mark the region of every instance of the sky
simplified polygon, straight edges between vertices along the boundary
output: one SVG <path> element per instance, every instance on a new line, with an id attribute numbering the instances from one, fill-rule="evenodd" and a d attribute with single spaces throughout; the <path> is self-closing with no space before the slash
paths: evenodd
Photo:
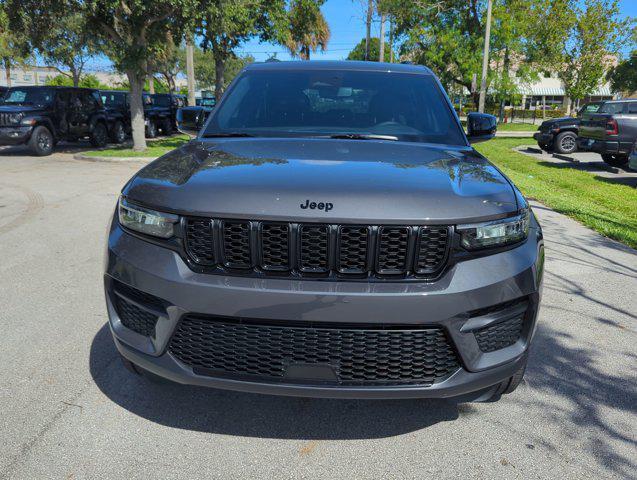
<path id="1" fill-rule="evenodd" d="M 330 27 L 331 37 L 327 51 L 323 53 L 318 52 L 310 57 L 315 60 L 340 60 L 346 58 L 349 52 L 365 35 L 365 16 L 366 0 L 327 0 L 322 7 L 322 11 Z M 282 46 L 264 43 L 260 43 L 257 39 L 248 42 L 238 49 L 239 54 L 250 54 L 258 61 L 263 61 L 275 54 L 279 60 L 290 60 L 290 55 Z M 637 18 L 637 0 L 620 0 L 621 17 L 632 17 Z M 110 63 L 105 57 L 98 57 L 91 64 L 89 70 L 103 70 L 108 69 Z M 380 23 L 377 19 L 372 26 L 372 36 L 379 36 Z M 624 54 L 630 53 L 628 46 Z"/>

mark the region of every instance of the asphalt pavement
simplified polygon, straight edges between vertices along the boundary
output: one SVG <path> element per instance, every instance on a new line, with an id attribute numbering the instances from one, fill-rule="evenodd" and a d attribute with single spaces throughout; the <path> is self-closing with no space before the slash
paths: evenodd
<path id="1" fill-rule="evenodd" d="M 120 363 L 108 332 L 102 287 L 102 261 L 107 222 L 114 209 L 119 190 L 143 162 L 105 163 L 75 160 L 70 152 L 43 158 L 16 156 L 16 151 L 0 151 L 0 399 L 0 479 L 297 478 L 486 478 L 528 479 L 637 478 L 637 251 L 606 238 L 540 205 L 534 206 L 545 231 L 547 250 L 544 299 L 524 385 L 495 403 L 458 403 L 442 400 L 376 401 L 317 400 L 255 395 L 173 385 L 156 385 L 128 373 Z"/>

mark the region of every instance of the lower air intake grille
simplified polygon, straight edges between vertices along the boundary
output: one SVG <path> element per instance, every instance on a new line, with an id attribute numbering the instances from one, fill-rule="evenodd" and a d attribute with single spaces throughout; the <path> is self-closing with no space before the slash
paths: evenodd
<path id="1" fill-rule="evenodd" d="M 160 312 L 164 310 L 164 303 L 161 299 L 149 294 L 136 289 L 113 279 L 113 294 L 114 305 L 121 323 L 126 327 L 144 336 L 154 336 L 156 323 L 158 319 L 156 315 L 145 309 L 140 307 L 140 305 L 146 307 L 151 310 Z"/>
<path id="2" fill-rule="evenodd" d="M 260 323 L 263 321 L 240 321 L 228 318 L 186 315 L 181 321 L 169 345 L 169 352 L 183 363 L 192 367 L 196 373 L 214 376 L 248 377 L 271 382 L 295 382 L 289 376 L 288 367 L 303 366 L 315 366 L 333 370 L 333 380 L 321 380 L 321 384 L 330 383 L 338 385 L 428 385 L 446 378 L 460 368 L 459 360 L 444 331 L 439 328 L 423 328 L 403 327 L 384 329 L 377 327 L 361 328 L 335 324 L 319 325 L 296 321 L 293 325 Z M 303 383 L 313 383 L 310 379 Z"/>
<path id="3" fill-rule="evenodd" d="M 523 324 L 523 315 L 519 315 L 521 316 L 491 325 L 483 329 L 474 332 L 478 345 L 481 351 L 486 353 L 495 351 L 512 345 L 518 341 L 522 332 Z"/>

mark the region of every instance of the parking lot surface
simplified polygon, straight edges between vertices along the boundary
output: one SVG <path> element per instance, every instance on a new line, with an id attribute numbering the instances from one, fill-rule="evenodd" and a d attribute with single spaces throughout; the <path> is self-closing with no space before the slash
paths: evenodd
<path id="1" fill-rule="evenodd" d="M 317 400 L 255 395 L 172 385 L 157 385 L 130 375 L 121 365 L 108 331 L 102 288 L 102 259 L 107 222 L 113 211 L 120 188 L 143 163 L 105 163 L 74 160 L 69 152 L 42 158 L 19 156 L 7 150 L 0 152 L 0 365 L 0 479 L 154 478 L 511 478 L 637 478 L 637 252 L 599 235 L 573 221 L 539 205 L 534 206 L 546 233 L 547 257 L 543 305 L 524 385 L 497 403 L 461 404 L 443 400 L 375 401 Z"/>

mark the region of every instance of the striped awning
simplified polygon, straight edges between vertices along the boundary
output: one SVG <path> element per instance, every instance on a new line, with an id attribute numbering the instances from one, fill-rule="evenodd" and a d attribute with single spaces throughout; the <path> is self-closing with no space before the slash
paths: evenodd
<path id="1" fill-rule="evenodd" d="M 555 87 L 545 87 L 538 85 L 528 85 L 524 86 L 520 86 L 520 94 L 531 96 L 564 96 L 565 92 L 563 86 Z M 602 85 L 589 95 L 587 96 L 613 96 L 609 85 Z"/>

